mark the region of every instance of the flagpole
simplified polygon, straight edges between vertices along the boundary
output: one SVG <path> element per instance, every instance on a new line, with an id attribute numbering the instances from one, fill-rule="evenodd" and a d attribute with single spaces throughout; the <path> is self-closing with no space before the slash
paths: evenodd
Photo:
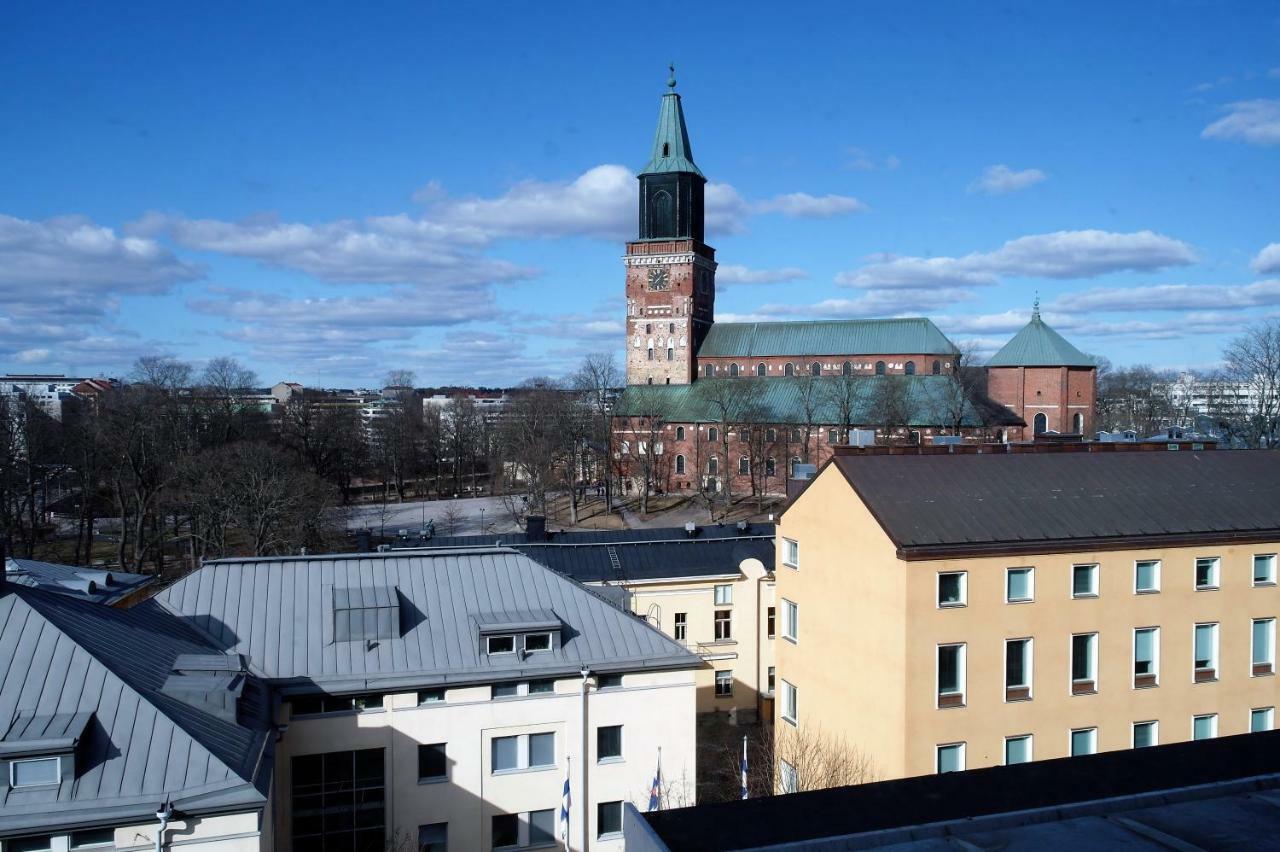
<path id="1" fill-rule="evenodd" d="M 741 799 L 748 799 L 748 783 L 747 774 L 748 770 L 747 753 L 747 737 L 745 734 L 742 739 L 743 748 L 742 749 L 741 774 Z"/>

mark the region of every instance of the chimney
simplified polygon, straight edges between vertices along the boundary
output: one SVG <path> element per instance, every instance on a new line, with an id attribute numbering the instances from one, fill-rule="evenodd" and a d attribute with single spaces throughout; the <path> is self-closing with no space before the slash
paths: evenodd
<path id="1" fill-rule="evenodd" d="M 526 535 L 529 541 L 545 541 L 547 537 L 545 516 L 539 515 L 528 515 L 526 518 Z"/>
<path id="2" fill-rule="evenodd" d="M 697 537 L 698 528 L 694 522 L 690 521 L 685 524 L 684 528 L 687 537 L 692 538 Z"/>

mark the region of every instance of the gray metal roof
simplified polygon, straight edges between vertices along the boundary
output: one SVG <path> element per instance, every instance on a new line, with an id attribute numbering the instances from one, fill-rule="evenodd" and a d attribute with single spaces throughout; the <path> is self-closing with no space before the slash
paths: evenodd
<path id="1" fill-rule="evenodd" d="M 0 836 L 151 819 L 158 804 L 168 797 L 188 813 L 224 807 L 261 808 L 269 781 L 272 739 L 265 725 L 238 724 L 215 716 L 161 692 L 180 654 L 209 654 L 218 651 L 152 601 L 123 610 L 32 589 L 10 587 L 0 598 L 0 725 L 20 738 L 43 730 L 56 740 L 68 738 L 82 722 L 76 751 L 77 775 L 54 788 L 13 790 L 0 785 Z"/>
<path id="2" fill-rule="evenodd" d="M 1096 367 L 1096 360 L 1082 352 L 1042 321 L 1037 308 L 1030 322 L 988 360 L 986 367 L 1043 366 Z"/>
<path id="3" fill-rule="evenodd" d="M 876 355 L 955 355 L 959 350 L 928 318 L 897 318 L 893 319 L 863 319 L 737 323 L 713 323 L 697 353 L 699 357 L 743 357 L 789 356 L 802 357 Z"/>
<path id="4" fill-rule="evenodd" d="M 7 579 L 16 585 L 32 587 L 56 592 L 81 599 L 111 604 L 154 582 L 155 577 L 116 570 L 106 570 L 80 566 L 74 566 L 12 557 L 7 560 Z"/>
<path id="5" fill-rule="evenodd" d="M 608 671 L 697 667 L 699 659 L 635 616 L 624 612 L 575 582 L 512 550 L 495 549 L 487 551 L 435 551 L 212 561 L 165 591 L 157 600 L 188 619 L 223 648 L 247 655 L 254 670 L 269 679 L 301 688 L 316 684 L 332 692 L 398 688 L 457 682 L 486 682 L 536 674 L 576 673 L 582 666 Z M 329 588 L 395 587 L 400 597 L 401 623 L 398 637 L 371 642 L 335 640 Z M 492 613 L 548 611 L 569 627 L 554 650 L 521 660 L 506 655 L 491 657 L 481 652 L 475 621 Z"/>
<path id="6" fill-rule="evenodd" d="M 831 464 L 843 474 L 902 553 L 923 556 L 1009 550 L 1031 552 L 1112 545 L 1136 547 L 1191 541 L 1280 541 L 1280 454 L 1272 451 L 1159 451 L 1102 453 L 1043 453 L 899 456 L 837 456 Z"/>

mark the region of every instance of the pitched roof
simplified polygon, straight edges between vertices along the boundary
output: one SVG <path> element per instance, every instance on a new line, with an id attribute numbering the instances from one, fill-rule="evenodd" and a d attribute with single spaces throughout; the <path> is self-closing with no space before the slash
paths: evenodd
<path id="1" fill-rule="evenodd" d="M 1081 351 L 1046 324 L 1041 318 L 1037 307 L 1029 323 L 987 361 L 987 367 L 1054 366 L 1096 367 L 1096 360 Z"/>
<path id="2" fill-rule="evenodd" d="M 698 351 L 700 357 L 832 356 L 915 354 L 953 355 L 959 353 L 954 344 L 928 318 L 898 318 L 894 319 L 859 319 L 792 322 L 718 323 L 712 325 Z"/>
<path id="3" fill-rule="evenodd" d="M 583 665 L 603 671 L 697 667 L 699 659 L 634 615 L 622 611 L 584 587 L 514 551 L 494 548 L 487 551 L 427 551 L 212 561 L 164 592 L 159 599 L 174 611 L 186 616 L 228 650 L 248 655 L 255 670 L 273 681 L 318 684 L 333 692 L 464 682 L 487 682 L 537 674 L 577 673 Z M 551 610 L 567 627 L 560 647 L 522 660 L 481 654 L 475 623 L 478 618 L 499 612 Z M 372 641 L 334 641 L 331 589 L 393 587 L 400 604 L 399 636 Z"/>
<path id="4" fill-rule="evenodd" d="M 162 691 L 180 654 L 212 654 L 219 651 L 151 601 L 124 611 L 30 588 L 12 587 L 0 597 L 0 723 L 17 743 L 29 733 L 77 739 L 76 776 L 55 788 L 23 789 L 0 788 L 0 835 L 151 819 L 157 805 L 169 797 L 186 812 L 198 813 L 204 808 L 231 806 L 260 809 L 266 801 L 273 739 L 267 725 L 237 724 L 170 696 Z"/>
<path id="5" fill-rule="evenodd" d="M 898 456 L 837 456 L 832 463 L 846 478 L 905 559 L 937 558 L 944 555 L 978 555 L 994 552 L 1034 553 L 1201 542 L 1280 541 L 1280 452 L 1239 450 L 1190 452 L 1050 453 Z"/>
<path id="6" fill-rule="evenodd" d="M 651 158 L 640 174 L 656 174 L 678 172 L 691 173 L 704 178 L 700 170 L 694 162 L 680 97 L 674 90 L 675 82 L 674 77 L 667 82 L 670 89 L 662 98 Z"/>
<path id="7" fill-rule="evenodd" d="M 853 396 L 850 425 L 884 425 L 880 392 L 891 382 L 902 388 L 906 421 L 908 427 L 950 427 L 956 419 L 951 409 L 955 386 L 948 375 L 920 375 L 912 376 L 839 376 L 752 378 L 701 378 L 687 385 L 636 385 L 627 387 L 613 411 L 616 416 L 661 416 L 671 423 L 720 422 L 722 402 L 729 408 L 728 422 L 747 420 L 763 424 L 805 424 L 804 390 L 811 381 L 814 395 L 814 423 L 826 425 L 842 422 L 839 402 L 845 383 L 851 383 Z M 1022 421 L 1009 410 L 981 396 L 975 396 L 961 404 L 960 426 L 999 425 L 1022 425 Z"/>
<path id="8" fill-rule="evenodd" d="M 154 582 L 155 577 L 116 570 L 110 571 L 83 566 L 73 566 L 26 559 L 8 558 L 6 564 L 7 579 L 16 585 L 38 588 L 82 599 L 105 603 L 112 603 L 128 596 Z"/>

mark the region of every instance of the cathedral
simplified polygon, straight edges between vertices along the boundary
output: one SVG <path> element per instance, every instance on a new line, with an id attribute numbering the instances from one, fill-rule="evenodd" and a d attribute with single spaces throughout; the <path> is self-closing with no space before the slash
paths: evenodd
<path id="1" fill-rule="evenodd" d="M 780 493 L 798 464 L 821 465 L 837 445 L 851 443 L 912 444 L 1022 441 L 1044 434 L 1090 434 L 1097 381 L 1094 361 L 1045 324 L 1035 306 L 1028 324 L 978 370 L 960 363 L 960 350 L 927 318 L 848 319 L 805 322 L 716 323 L 715 250 L 704 241 L 704 175 L 695 162 L 674 73 L 662 98 L 650 159 L 639 174 L 637 238 L 626 244 L 626 389 L 615 411 L 613 454 L 628 492 L 658 493 L 731 490 L 732 495 Z"/>

